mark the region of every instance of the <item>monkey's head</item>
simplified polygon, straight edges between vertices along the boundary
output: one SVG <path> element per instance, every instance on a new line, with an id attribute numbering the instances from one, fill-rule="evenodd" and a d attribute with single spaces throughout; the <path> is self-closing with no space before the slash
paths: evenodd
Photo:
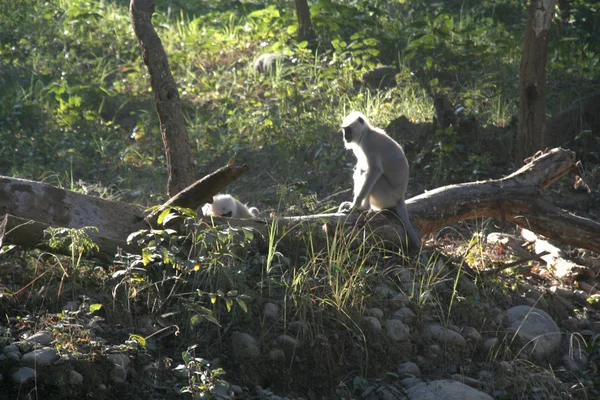
<path id="1" fill-rule="evenodd" d="M 359 143 L 361 140 L 365 132 L 372 128 L 371 127 L 367 118 L 361 112 L 354 111 L 347 116 L 343 121 L 341 130 L 342 130 L 344 141 L 347 145 L 353 143 Z"/>

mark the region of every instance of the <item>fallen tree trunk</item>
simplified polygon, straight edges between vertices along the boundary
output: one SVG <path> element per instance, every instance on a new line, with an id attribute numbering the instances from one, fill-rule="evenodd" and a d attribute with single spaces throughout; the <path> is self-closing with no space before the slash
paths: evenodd
<path id="1" fill-rule="evenodd" d="M 536 158 L 516 172 L 502 179 L 452 185 L 436 189 L 407 200 L 407 207 L 413 223 L 423 236 L 436 233 L 451 223 L 474 218 L 492 218 L 517 224 L 556 241 L 591 250 L 600 253 L 600 224 L 589 219 L 573 215 L 550 204 L 541 195 L 542 190 L 565 175 L 576 171 L 575 153 L 568 150 L 556 148 Z M 104 200 L 71 192 L 40 183 L 2 177 L 0 181 L 0 215 L 9 214 L 27 220 L 33 220 L 50 226 L 76 228 L 87 226 L 99 227 L 98 235 L 115 241 L 125 247 L 128 233 L 149 227 L 143 220 L 142 208 L 133 205 Z M 277 218 L 272 220 L 217 218 L 206 218 L 201 221 L 209 224 L 252 227 L 266 237 L 275 229 L 281 232 L 301 231 L 306 228 L 330 233 L 335 229 L 354 230 L 367 238 L 371 231 L 384 240 L 400 246 L 405 240 L 404 232 L 399 220 L 391 212 L 371 213 L 331 214 Z M 0 239 L 7 238 L 16 244 L 30 247 L 38 245 L 26 240 L 17 234 L 19 228 L 9 230 L 0 235 Z M 39 230 L 43 231 L 43 225 L 34 225 Z"/>

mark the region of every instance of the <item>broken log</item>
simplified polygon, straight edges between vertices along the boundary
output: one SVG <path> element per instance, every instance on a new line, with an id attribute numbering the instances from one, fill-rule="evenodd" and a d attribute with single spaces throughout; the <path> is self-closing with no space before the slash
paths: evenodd
<path id="1" fill-rule="evenodd" d="M 0 214 L 3 229 L 0 233 L 0 243 L 9 242 L 28 248 L 41 247 L 45 229 L 49 227 L 80 228 L 91 226 L 98 228 L 98 232 L 89 234 L 97 244 L 104 244 L 108 247 L 100 252 L 115 254 L 117 245 L 126 249 L 126 238 L 131 232 L 149 227 L 144 221 L 144 209 L 139 206 L 116 201 L 107 200 L 62 189 L 46 184 L 27 180 L 0 176 Z"/>
<path id="2" fill-rule="evenodd" d="M 170 206 L 177 206 L 187 208 L 194 209 L 206 203 L 212 203 L 214 196 L 232 182 L 248 171 L 248 165 L 235 166 L 235 154 L 229 161 L 227 165 L 204 177 L 184 189 L 148 215 L 145 219 L 153 225 L 158 215 L 166 208 Z"/>
<path id="3" fill-rule="evenodd" d="M 4 238 L 9 238 L 12 243 L 17 244 L 25 248 L 35 248 L 52 252 L 56 252 L 70 254 L 70 249 L 53 249 L 49 247 L 45 240 L 45 231 L 52 226 L 41 222 L 16 217 L 10 214 L 5 214 L 3 218 L 0 222 L 0 247 L 3 247 Z M 129 245 L 122 240 L 108 237 L 100 235 L 94 232 L 88 232 L 89 237 L 98 247 L 98 251 L 92 255 L 106 261 L 111 261 L 120 249 L 130 252 L 134 252 L 138 250 L 136 246 Z"/>
<path id="4" fill-rule="evenodd" d="M 574 171 L 576 159 L 573 151 L 557 148 L 542 154 L 514 173 L 501 179 L 466 183 L 439 188 L 407 200 L 407 206 L 412 222 L 422 235 L 434 234 L 451 223 L 474 218 L 492 218 L 517 224 L 553 240 L 600 253 L 600 223 L 564 211 L 547 202 L 540 194 L 544 188 L 566 175 Z M 98 226 L 100 236 L 124 242 L 130 233 L 149 227 L 143 220 L 142 208 L 134 205 L 100 199 L 56 188 L 45 184 L 0 176 L 0 216 L 6 214 L 56 227 L 79 228 L 86 226 Z M 403 229 L 398 219 L 390 212 L 369 212 L 348 214 L 327 214 L 279 218 L 263 220 L 216 217 L 202 219 L 201 223 L 253 228 L 267 238 L 273 229 L 283 232 L 296 231 L 300 233 L 305 229 L 322 232 L 324 223 L 328 233 L 340 226 L 346 232 L 356 232 L 368 238 L 371 231 L 385 241 L 400 245 L 405 241 Z M 13 243 L 30 247 L 32 243 L 17 239 L 16 230 L 12 228 L 0 238 L 8 237 Z"/>

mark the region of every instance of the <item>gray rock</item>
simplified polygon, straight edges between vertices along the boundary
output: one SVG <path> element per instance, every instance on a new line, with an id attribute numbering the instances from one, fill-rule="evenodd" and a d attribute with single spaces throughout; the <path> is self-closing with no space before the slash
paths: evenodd
<path id="1" fill-rule="evenodd" d="M 401 376 L 404 375 L 409 375 L 413 377 L 419 377 L 421 376 L 421 372 L 417 364 L 412 362 L 405 362 L 401 364 L 400 364 L 398 368 L 398 372 Z"/>
<path id="2" fill-rule="evenodd" d="M 68 380 L 70 385 L 81 385 L 83 382 L 83 377 L 81 374 L 74 370 L 70 370 Z"/>
<path id="3" fill-rule="evenodd" d="M 436 400 L 440 399 L 449 400 L 492 400 L 492 397 L 487 394 L 462 383 L 451 380 L 438 380 L 438 381 L 418 383 L 406 389 L 410 399 L 417 400 Z"/>
<path id="4" fill-rule="evenodd" d="M 289 332 L 293 333 L 296 336 L 301 337 L 307 332 L 308 332 L 309 327 L 307 323 L 303 321 L 297 320 L 299 321 L 294 321 L 290 323 L 289 322 L 288 328 Z"/>
<path id="5" fill-rule="evenodd" d="M 463 337 L 464 337 L 470 342 L 479 342 L 483 339 L 482 338 L 481 334 L 473 327 L 468 326 L 464 328 L 463 333 Z"/>
<path id="6" fill-rule="evenodd" d="M 564 355 L 562 359 L 564 365 L 567 370 L 572 372 L 576 372 L 582 369 L 582 366 L 574 360 L 571 356 L 568 355 Z"/>
<path id="7" fill-rule="evenodd" d="M 124 368 L 128 367 L 130 363 L 130 359 L 129 358 L 126 354 L 122 353 L 112 353 L 107 355 L 108 360 L 114 364 L 120 366 Z"/>
<path id="8" fill-rule="evenodd" d="M 268 320 L 275 320 L 278 318 L 280 309 L 279 310 L 279 306 L 273 303 L 266 303 L 263 310 L 263 317 Z"/>
<path id="9" fill-rule="evenodd" d="M 397 293 L 393 298 L 389 299 L 387 303 L 389 307 L 394 308 L 404 307 L 409 301 L 408 297 L 404 294 L 402 293 Z"/>
<path id="10" fill-rule="evenodd" d="M 513 372 L 514 369 L 512 363 L 511 363 L 507 361 L 500 361 L 498 364 L 504 372 Z"/>
<path id="11" fill-rule="evenodd" d="M 397 295 L 397 293 L 386 286 L 381 285 L 383 286 L 376 286 L 373 292 L 376 298 L 381 299 L 390 299 Z"/>
<path id="12" fill-rule="evenodd" d="M 506 313 L 509 321 L 508 331 L 515 332 L 523 345 L 527 346 L 532 355 L 539 360 L 545 360 L 554 355 L 561 342 L 561 334 L 559 328 L 553 320 L 547 313 L 540 309 L 527 306 L 517 306 L 509 309 Z"/>
<path id="13" fill-rule="evenodd" d="M 127 370 L 123 367 L 120 365 L 114 365 L 114 366 L 111 372 L 111 380 L 115 383 L 120 384 L 125 383 L 125 382 L 127 378 Z"/>
<path id="14" fill-rule="evenodd" d="M 47 346 L 51 344 L 54 339 L 54 337 L 52 333 L 47 331 L 40 331 L 29 337 L 27 340 L 29 342 L 37 343 L 43 346 Z"/>
<path id="15" fill-rule="evenodd" d="M 384 313 L 381 309 L 377 308 L 373 307 L 375 308 L 369 308 L 365 309 L 365 315 L 368 316 L 374 317 L 380 319 L 381 319 L 384 317 Z"/>
<path id="16" fill-rule="evenodd" d="M 392 317 L 400 320 L 406 324 L 411 325 L 415 322 L 416 318 L 416 314 L 409 308 L 407 307 L 403 307 L 393 312 Z"/>
<path id="17" fill-rule="evenodd" d="M 366 316 L 362 318 L 365 321 L 374 329 L 378 331 L 381 331 L 382 329 L 381 323 L 378 318 L 367 316 Z"/>
<path id="18" fill-rule="evenodd" d="M 490 338 L 484 341 L 483 345 L 484 349 L 488 352 L 495 348 L 499 343 L 499 339 L 495 337 L 491 338 Z"/>
<path id="19" fill-rule="evenodd" d="M 436 359 L 440 357 L 444 352 L 440 345 L 434 344 L 433 344 L 428 347 L 427 352 L 427 356 L 432 359 Z"/>
<path id="20" fill-rule="evenodd" d="M 292 336 L 284 334 L 277 337 L 277 343 L 283 348 L 285 352 L 292 352 L 296 350 L 300 345 L 300 341 Z"/>
<path id="21" fill-rule="evenodd" d="M 17 354 L 19 359 L 20 359 L 21 355 L 19 347 L 15 344 L 11 344 L 6 346 L 3 348 L 3 354 L 6 355 L 13 353 Z"/>
<path id="22" fill-rule="evenodd" d="M 485 370 L 481 370 L 478 375 L 479 380 L 487 382 L 493 382 L 494 380 L 494 374 L 490 371 Z"/>
<path id="23" fill-rule="evenodd" d="M 285 357 L 285 353 L 280 349 L 273 349 L 271 350 L 270 350 L 268 355 L 270 360 L 275 361 L 283 360 Z"/>
<path id="24" fill-rule="evenodd" d="M 34 350 L 28 353 L 24 354 L 21 360 L 22 365 L 34 367 L 32 366 L 42 367 L 50 365 L 58 358 L 57 351 L 53 348 L 45 347 L 40 349 Z"/>
<path id="25" fill-rule="evenodd" d="M 463 374 L 454 374 L 451 376 L 452 380 L 460 382 L 465 384 L 471 387 L 477 388 L 481 388 L 483 386 L 481 381 L 477 380 L 477 379 L 462 375 Z"/>
<path id="26" fill-rule="evenodd" d="M 31 379 L 35 378 L 36 372 L 35 374 L 35 370 L 29 367 L 20 367 L 14 374 L 13 372 L 12 378 L 15 383 L 19 384 L 23 384 L 30 380 Z"/>
<path id="27" fill-rule="evenodd" d="M 244 395 L 244 393 L 243 388 L 237 385 L 231 385 L 231 389 L 233 392 L 235 397 L 240 397 Z"/>
<path id="28" fill-rule="evenodd" d="M 395 341 L 406 341 L 410 339 L 410 328 L 401 321 L 397 319 L 391 319 L 386 321 L 385 326 L 386 332 L 389 338 Z"/>
<path id="29" fill-rule="evenodd" d="M 430 339 L 435 340 L 441 343 L 447 344 L 459 347 L 463 347 L 466 346 L 466 341 L 461 335 L 454 331 L 441 326 L 437 324 L 430 324 L 425 326 L 423 330 L 423 334 L 426 339 Z"/>
<path id="30" fill-rule="evenodd" d="M 260 350 L 257 342 L 255 338 L 250 335 L 246 333 L 238 332 L 234 332 L 231 339 L 232 341 L 232 348 L 234 352 L 234 356 L 239 359 L 254 359 L 260 357 Z"/>

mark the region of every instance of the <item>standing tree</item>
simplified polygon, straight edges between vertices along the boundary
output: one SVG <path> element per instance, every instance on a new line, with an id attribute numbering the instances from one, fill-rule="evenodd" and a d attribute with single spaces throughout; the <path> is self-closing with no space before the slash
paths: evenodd
<path id="1" fill-rule="evenodd" d="M 556 0 L 531 0 L 528 10 L 528 23 L 525 31 L 522 58 L 520 68 L 520 91 L 519 114 L 519 126 L 516 155 L 515 161 L 517 165 L 522 165 L 524 159 L 543 149 L 544 145 L 544 134 L 546 122 L 546 93 L 545 80 L 549 31 L 555 6 Z"/>
<path id="2" fill-rule="evenodd" d="M 169 176 L 168 181 L 168 196 L 172 197 L 193 183 L 196 177 L 196 169 L 186 130 L 184 119 L 182 115 L 179 96 L 176 84 L 169 67 L 168 59 L 159 37 L 153 27 L 151 20 L 155 7 L 154 0 L 131 0 L 130 7 L 130 15 L 134 31 L 142 51 L 142 58 L 149 71 L 154 101 L 160 122 L 161 133 L 164 145 Z"/>
<path id="3" fill-rule="evenodd" d="M 299 28 L 298 33 L 298 39 L 301 41 L 308 41 L 309 43 L 313 42 L 316 37 L 313 29 L 310 14 L 310 10 L 308 5 L 307 0 L 294 0 Z"/>

